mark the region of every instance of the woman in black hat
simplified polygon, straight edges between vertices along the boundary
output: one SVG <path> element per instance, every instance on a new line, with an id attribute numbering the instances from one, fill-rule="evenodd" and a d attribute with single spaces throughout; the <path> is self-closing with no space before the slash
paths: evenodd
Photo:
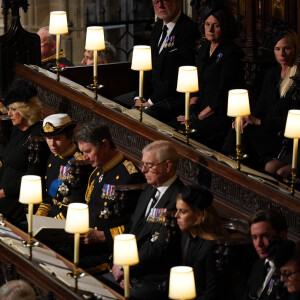
<path id="1" fill-rule="evenodd" d="M 63 113 L 47 116 L 43 121 L 43 126 L 41 132 L 45 138 L 51 153 L 48 159 L 47 165 L 45 185 L 46 185 L 46 194 L 35 215 L 48 216 L 60 219 L 66 219 L 67 205 L 73 202 L 83 202 L 85 198 L 85 192 L 88 181 L 88 178 L 92 170 L 90 166 L 83 163 L 84 159 L 82 154 L 74 143 L 73 138 L 74 130 L 76 126 L 76 122 L 72 121 L 68 115 Z M 81 165 L 77 167 L 76 178 L 70 176 L 71 167 L 72 163 Z"/>
<path id="2" fill-rule="evenodd" d="M 224 292 L 221 286 L 221 274 L 218 270 L 216 264 L 217 259 L 215 254 L 216 246 L 215 240 L 222 239 L 226 236 L 225 230 L 223 228 L 220 220 L 212 204 L 213 200 L 213 196 L 210 191 L 200 186 L 196 185 L 194 186 L 186 186 L 178 197 L 176 205 L 177 211 L 176 215 L 178 226 L 183 231 L 182 240 L 182 244 L 183 264 L 189 266 L 193 267 L 194 271 L 197 297 L 196 299 L 202 300 L 207 299 L 227 299 L 227 295 L 222 295 L 219 293 Z"/>
<path id="3" fill-rule="evenodd" d="M 25 220 L 25 214 L 24 207 L 18 202 L 21 179 L 23 175 L 41 175 L 42 170 L 36 166 L 31 165 L 28 160 L 29 151 L 27 148 L 28 139 L 32 136 L 39 136 L 41 127 L 40 121 L 42 117 L 42 106 L 36 95 L 37 95 L 36 88 L 24 80 L 16 80 L 11 86 L 5 99 L 5 105 L 9 107 L 8 115 L 11 119 L 13 127 L 9 142 L 4 151 L 2 156 L 0 172 L 0 211 L 6 219 L 16 225 Z"/>
<path id="4" fill-rule="evenodd" d="M 193 95 L 190 100 L 190 114 L 191 128 L 197 129 L 196 133 L 192 135 L 192 138 L 218 151 L 223 144 L 231 124 L 231 120 L 227 116 L 227 107 L 228 91 L 231 89 L 244 88 L 244 79 L 241 61 L 243 54 L 240 48 L 236 46 L 233 40 L 236 38 L 237 30 L 235 19 L 228 9 L 223 5 L 223 1 L 206 1 L 206 5 L 204 9 L 204 23 L 205 43 L 200 47 L 197 58 L 197 64 L 199 87 L 199 92 Z M 184 115 L 177 117 L 178 122 L 184 123 Z"/>

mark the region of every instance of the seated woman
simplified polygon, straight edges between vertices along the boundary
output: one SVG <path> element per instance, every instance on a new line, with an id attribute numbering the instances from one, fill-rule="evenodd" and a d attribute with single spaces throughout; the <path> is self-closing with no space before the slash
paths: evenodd
<path id="1" fill-rule="evenodd" d="M 24 207 L 18 202 L 21 179 L 22 175 L 36 175 L 43 176 L 43 168 L 39 165 L 31 165 L 28 160 L 29 151 L 27 148 L 28 139 L 32 136 L 36 136 L 40 135 L 41 125 L 40 121 L 42 117 L 42 105 L 36 96 L 37 92 L 35 88 L 24 80 L 16 80 L 11 86 L 5 99 L 5 104 L 9 109 L 8 115 L 11 119 L 13 127 L 9 142 L 3 152 L 0 171 L 0 211 L 6 219 L 16 225 L 25 220 L 25 214 Z"/>
<path id="2" fill-rule="evenodd" d="M 216 150 L 220 149 L 230 128 L 231 121 L 227 114 L 227 109 L 228 91 L 232 89 L 244 88 L 244 79 L 241 61 L 243 54 L 240 48 L 236 46 L 233 40 L 236 36 L 236 24 L 234 18 L 230 12 L 216 1 L 212 1 L 212 4 L 207 5 L 204 9 L 204 27 L 206 42 L 200 48 L 197 58 L 197 63 L 199 87 L 199 92 L 190 98 L 190 114 L 191 128 L 197 129 L 197 132 L 190 137 Z M 180 114 L 176 119 L 184 125 L 185 116 Z"/>
<path id="3" fill-rule="evenodd" d="M 37 215 L 48 216 L 60 219 L 66 219 L 67 205 L 73 202 L 84 202 L 86 187 L 88 183 L 88 178 L 93 168 L 86 164 L 81 166 L 80 173 L 76 175 L 76 179 L 69 180 L 69 172 L 71 168 L 71 161 L 84 161 L 82 153 L 77 148 L 72 140 L 76 123 L 72 121 L 68 115 L 60 113 L 51 115 L 45 118 L 43 122 L 42 134 L 46 139 L 46 141 L 51 152 L 47 165 L 46 178 L 46 187 L 47 197 L 44 197 L 43 201 L 40 205 L 36 213 Z M 73 184 L 74 180 L 78 181 L 77 185 Z"/>
<path id="4" fill-rule="evenodd" d="M 282 138 L 280 134 L 284 132 L 288 110 L 300 108 L 300 102 L 293 98 L 293 94 L 295 90 L 291 77 L 295 75 L 297 68 L 295 63 L 296 57 L 299 52 L 299 43 L 297 35 L 293 30 L 279 32 L 273 37 L 274 53 L 278 66 L 270 69 L 266 72 L 260 95 L 257 103 L 250 116 L 243 118 L 241 124 L 243 133 L 242 140 L 244 151 L 249 154 L 249 164 L 253 167 L 260 169 L 269 161 L 278 155 L 282 146 Z M 234 151 L 234 143 L 229 136 L 223 148 L 223 153 L 228 154 Z M 235 122 L 231 127 L 235 128 Z"/>
<path id="5" fill-rule="evenodd" d="M 194 270 L 197 298 L 198 300 L 219 299 L 233 299 L 228 295 L 221 297 L 220 293 L 224 292 L 221 286 L 221 280 L 221 274 L 217 268 L 216 263 L 216 253 L 215 255 L 216 244 L 214 240 L 223 239 L 226 235 L 225 231 L 212 204 L 213 200 L 213 196 L 210 191 L 200 186 L 186 186 L 178 197 L 176 205 L 177 210 L 176 217 L 179 228 L 183 231 L 182 240 L 182 245 L 183 265 L 191 266 Z"/>

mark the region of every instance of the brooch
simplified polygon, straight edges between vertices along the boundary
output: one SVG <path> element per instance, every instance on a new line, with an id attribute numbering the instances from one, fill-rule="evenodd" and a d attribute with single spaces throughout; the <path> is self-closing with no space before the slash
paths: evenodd
<path id="1" fill-rule="evenodd" d="M 220 52 L 217 56 L 216 63 L 220 62 L 219 61 L 223 56 L 222 52 L 221 54 Z"/>

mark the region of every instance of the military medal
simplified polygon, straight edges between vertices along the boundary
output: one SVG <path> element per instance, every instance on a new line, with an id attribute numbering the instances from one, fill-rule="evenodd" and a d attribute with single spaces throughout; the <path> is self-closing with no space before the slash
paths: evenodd
<path id="1" fill-rule="evenodd" d="M 155 242 L 158 238 L 159 236 L 159 232 L 156 231 L 152 236 L 151 241 L 151 242 Z"/>
<path id="2" fill-rule="evenodd" d="M 268 288 L 267 293 L 268 297 L 272 292 L 273 287 L 274 285 L 274 281 L 276 280 L 272 279 L 271 278 Z"/>
<path id="3" fill-rule="evenodd" d="M 58 179 L 64 181 L 67 179 L 68 172 L 70 168 L 71 167 L 64 166 L 60 166 L 60 169 Z"/>
<path id="4" fill-rule="evenodd" d="M 102 172 L 100 176 L 99 177 L 99 183 L 102 182 L 104 176 L 104 172 L 102 169 Z"/>
<path id="5" fill-rule="evenodd" d="M 115 191 L 114 187 L 115 187 L 114 185 L 106 184 L 104 184 L 102 188 L 102 193 L 101 197 L 107 199 L 111 200 L 114 199 Z"/>
<path id="6" fill-rule="evenodd" d="M 68 186 L 66 184 L 63 183 L 59 186 L 58 190 L 62 196 L 66 196 L 68 194 L 69 190 Z"/>
<path id="7" fill-rule="evenodd" d="M 153 208 L 151 209 L 146 221 L 149 223 L 163 223 L 165 219 L 165 215 L 167 211 L 167 209 L 165 208 Z"/>
<path id="8" fill-rule="evenodd" d="M 163 47 L 166 48 L 168 47 L 169 40 L 169 36 L 167 36 Z"/>

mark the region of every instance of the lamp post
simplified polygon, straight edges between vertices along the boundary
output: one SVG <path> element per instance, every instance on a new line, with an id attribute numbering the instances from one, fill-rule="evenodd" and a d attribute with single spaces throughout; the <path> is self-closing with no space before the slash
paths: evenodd
<path id="1" fill-rule="evenodd" d="M 189 114 L 190 100 L 190 93 L 192 92 L 196 92 L 199 90 L 198 81 L 198 77 L 197 68 L 193 66 L 181 66 L 183 67 L 179 67 L 178 74 L 177 87 L 177 91 L 185 93 L 185 129 L 183 130 L 179 130 L 179 132 L 184 134 L 185 136 L 186 134 L 186 143 L 188 146 L 189 142 L 189 135 L 197 130 L 191 129 L 189 124 L 189 120 L 190 112 Z"/>
<path id="2" fill-rule="evenodd" d="M 98 79 L 97 70 L 98 60 L 97 51 L 104 50 L 105 48 L 104 30 L 103 27 L 99 26 L 89 26 L 91 27 L 87 27 L 86 40 L 85 49 L 91 51 L 93 51 L 93 84 L 88 85 L 88 88 L 94 91 L 94 99 L 97 100 L 97 91 L 104 86 L 100 84 L 98 84 Z"/>
<path id="3" fill-rule="evenodd" d="M 194 275 L 193 269 L 192 267 L 184 266 L 179 266 L 171 268 L 170 272 L 169 293 L 169 298 L 172 299 L 185 300 L 192 299 L 196 298 L 196 293 Z"/>
<path id="4" fill-rule="evenodd" d="M 19 200 L 19 202 L 24 204 L 28 204 L 28 242 L 23 242 L 23 244 L 27 247 L 29 247 L 29 260 L 33 259 L 32 258 L 32 247 L 38 245 L 38 243 L 33 243 L 32 236 L 32 227 L 33 205 L 37 204 L 42 202 L 42 190 L 41 177 L 39 176 L 31 175 L 27 175 L 22 177 L 21 182 Z"/>
<path id="5" fill-rule="evenodd" d="M 249 156 L 246 154 L 242 154 L 241 151 L 241 117 L 250 115 L 250 109 L 249 102 L 248 91 L 244 89 L 234 89 L 229 91 L 228 98 L 228 102 L 227 115 L 231 117 L 235 117 L 236 118 L 235 122 L 236 136 L 236 155 L 232 155 L 231 157 L 235 160 L 237 161 L 237 169 L 240 170 L 240 161 Z"/>
<path id="6" fill-rule="evenodd" d="M 130 299 L 129 282 L 129 266 L 138 264 L 139 262 L 138 251 L 137 246 L 136 239 L 135 235 L 131 234 L 123 234 L 115 236 L 114 240 L 113 261 L 115 265 L 123 266 L 124 270 L 124 295 L 125 299 Z"/>
<path id="7" fill-rule="evenodd" d="M 131 69 L 139 71 L 139 104 L 140 116 L 139 121 L 142 122 L 143 106 L 143 89 L 144 75 L 144 71 L 147 71 L 152 70 L 152 66 L 151 47 L 149 46 L 134 46 L 133 50 L 132 61 Z"/>
<path id="8" fill-rule="evenodd" d="M 68 207 L 65 228 L 66 232 L 74 234 L 74 272 L 67 274 L 75 279 L 75 289 L 77 292 L 78 286 L 78 278 L 86 275 L 84 273 L 78 274 L 79 256 L 80 234 L 83 234 L 89 231 L 89 213 L 87 204 L 79 203 L 71 203 Z"/>
<path id="9" fill-rule="evenodd" d="M 284 136 L 288 138 L 292 138 L 293 140 L 293 147 L 292 168 L 291 189 L 291 194 L 294 195 L 294 185 L 296 181 L 297 168 L 298 152 L 298 140 L 300 137 L 300 110 L 289 110 L 287 118 Z"/>
<path id="10" fill-rule="evenodd" d="M 56 67 L 52 67 L 51 70 L 57 73 L 57 81 L 59 81 L 60 77 L 59 73 L 63 71 L 65 68 L 60 67 L 59 61 L 60 53 L 60 35 L 68 33 L 67 16 L 65 11 L 52 11 L 54 12 L 50 12 L 49 33 L 55 35 L 56 35 Z"/>

